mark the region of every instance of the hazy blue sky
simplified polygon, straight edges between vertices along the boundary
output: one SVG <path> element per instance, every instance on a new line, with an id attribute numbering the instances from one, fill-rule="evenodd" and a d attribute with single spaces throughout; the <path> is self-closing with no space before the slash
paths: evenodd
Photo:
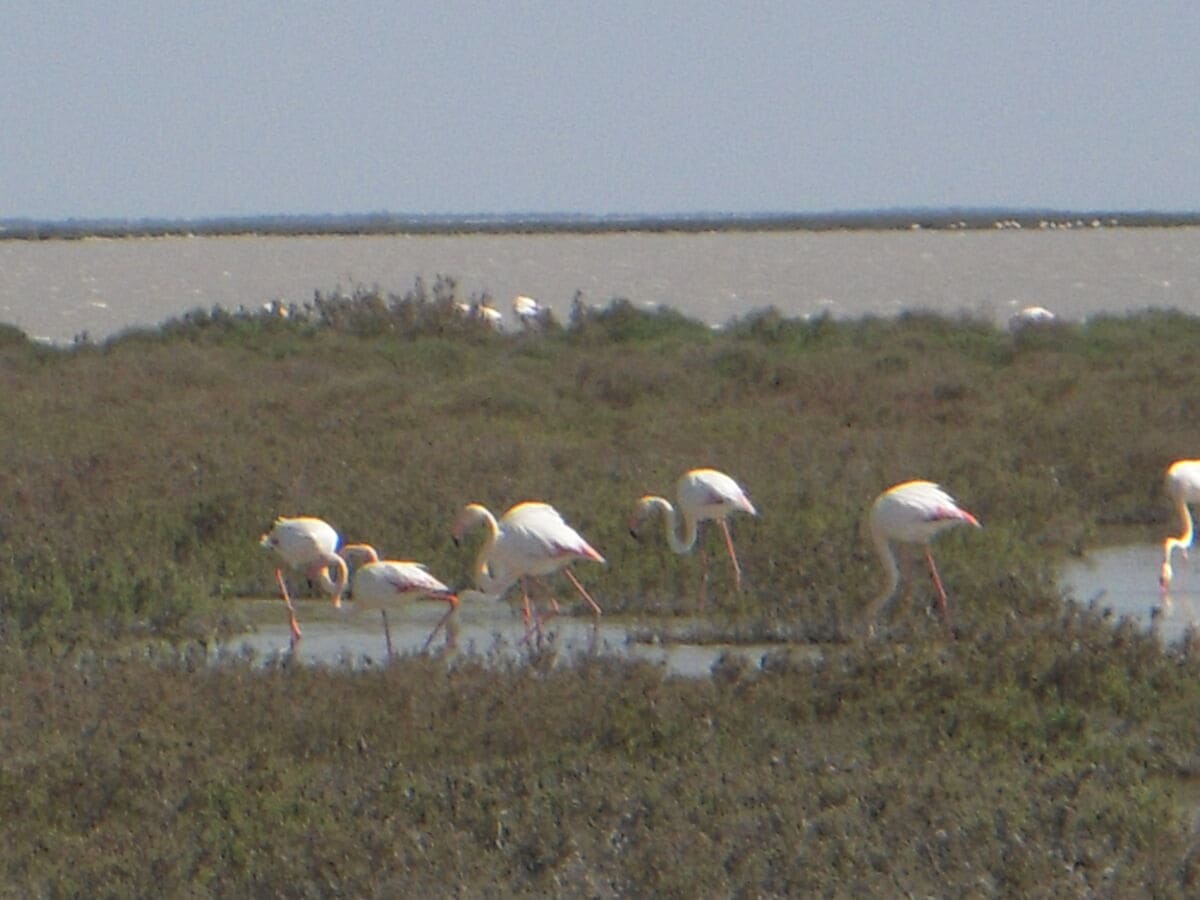
<path id="1" fill-rule="evenodd" d="M 1192 2 L 874 2 L 712 3 L 693 0 L 576 2 L 174 2 L 167 0 L 5 3 L 0 29 L 0 218 L 139 217 L 195 218 L 260 214 L 546 212 L 623 213 L 836 211 L 918 206 L 992 206 L 1200 211 L 1200 9 Z"/>

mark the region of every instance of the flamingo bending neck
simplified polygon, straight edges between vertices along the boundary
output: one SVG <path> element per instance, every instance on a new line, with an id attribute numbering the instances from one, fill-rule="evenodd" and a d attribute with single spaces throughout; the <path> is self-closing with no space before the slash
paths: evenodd
<path id="1" fill-rule="evenodd" d="M 1164 556 L 1160 579 L 1160 585 L 1164 591 L 1173 577 L 1171 558 L 1174 549 L 1179 548 L 1186 554 L 1194 540 L 1194 526 L 1186 498 L 1180 497 L 1177 501 L 1177 508 L 1184 532 L 1178 537 L 1168 537 L 1164 542 Z"/>
<path id="2" fill-rule="evenodd" d="M 488 563 L 488 558 L 499 538 L 500 528 L 495 516 L 482 504 L 472 503 L 464 507 L 459 519 L 460 530 L 465 531 L 481 524 L 486 526 L 485 538 L 472 567 L 476 584 L 480 591 L 490 595 L 502 592 L 511 584 L 511 580 L 506 581 L 492 573 Z"/>
<path id="3" fill-rule="evenodd" d="M 685 554 L 691 551 L 697 541 L 698 523 L 696 519 L 686 516 L 680 516 L 675 506 L 663 497 L 649 495 L 640 499 L 639 504 L 640 509 L 647 514 L 655 510 L 661 510 L 664 515 L 665 536 L 672 550 L 677 554 Z M 679 532 L 682 519 L 682 536 Z"/>

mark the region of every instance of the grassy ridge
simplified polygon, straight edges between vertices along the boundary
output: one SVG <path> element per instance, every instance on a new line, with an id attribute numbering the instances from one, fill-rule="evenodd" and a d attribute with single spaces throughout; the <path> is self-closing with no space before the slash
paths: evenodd
<path id="1" fill-rule="evenodd" d="M 457 315 L 449 281 L 394 296 L 322 297 L 286 318 L 199 312 L 159 330 L 61 352 L 0 335 L 7 468 L 0 475 L 0 593 L 7 653 L 3 662 L 5 860 L 14 882 L 62 892 L 100 883 L 119 893 L 190 884 L 222 892 L 396 892 L 464 885 L 470 892 L 655 893 L 734 892 L 1003 892 L 1154 889 L 1185 892 L 1195 878 L 1194 791 L 1200 698 L 1191 653 L 1164 656 L 1154 641 L 1061 606 L 1052 575 L 1054 562 L 1114 532 L 1158 539 L 1171 525 L 1160 477 L 1170 459 L 1196 453 L 1197 320 L 1163 312 L 1010 336 L 973 322 L 912 315 L 896 321 L 789 321 L 767 311 L 717 333 L 677 315 L 616 304 L 536 335 L 502 336 Z M 624 529 L 633 500 L 701 464 L 726 470 L 747 486 L 762 516 L 733 525 L 748 589 L 735 596 L 711 534 L 713 628 L 742 636 L 837 641 L 816 671 L 774 664 L 762 674 L 727 665 L 712 682 L 670 682 L 646 667 L 609 663 L 504 672 L 415 660 L 378 672 L 253 671 L 234 662 L 210 671 L 187 655 L 113 657 L 103 648 L 134 636 L 206 639 L 238 623 L 238 597 L 270 595 L 272 566 L 254 541 L 277 513 L 322 515 L 350 538 L 426 563 L 445 581 L 464 583 L 471 554 L 447 540 L 454 512 L 473 499 L 498 510 L 531 496 L 553 502 L 610 561 L 577 570 L 604 609 L 663 617 L 695 608 L 697 560 L 672 556 L 661 537 L 635 545 Z M 860 529 L 864 510 L 881 488 L 912 476 L 940 480 L 986 527 L 940 539 L 938 555 L 964 636 L 953 644 L 921 615 L 898 613 L 895 641 L 862 643 L 855 628 L 881 577 Z"/>

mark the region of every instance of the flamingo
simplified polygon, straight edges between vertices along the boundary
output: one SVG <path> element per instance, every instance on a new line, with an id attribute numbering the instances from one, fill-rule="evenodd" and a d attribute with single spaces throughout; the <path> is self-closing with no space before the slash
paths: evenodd
<path id="1" fill-rule="evenodd" d="M 561 570 L 591 607 L 596 618 L 601 617 L 601 609 L 567 566 L 578 558 L 604 563 L 604 558 L 549 505 L 541 502 L 522 502 L 509 509 L 498 522 L 488 509 L 477 503 L 466 504 L 455 520 L 452 531 L 455 542 L 459 544 L 466 532 L 481 524 L 486 526 L 488 534 L 474 564 L 475 581 L 480 590 L 490 595 L 501 595 L 515 582 L 520 582 L 523 602 L 523 618 L 528 636 L 532 617 L 529 593 L 529 581 Z M 558 603 L 551 596 L 552 616 L 558 613 Z M 542 623 L 539 619 L 534 624 L 539 631 Z"/>
<path id="2" fill-rule="evenodd" d="M 886 575 L 887 583 L 881 596 L 871 605 L 870 618 L 874 620 L 882 609 L 893 597 L 899 585 L 900 577 L 892 547 L 893 543 L 917 544 L 923 547 L 943 620 L 949 627 L 951 623 L 946 594 L 931 553 L 930 542 L 938 533 L 950 527 L 967 524 L 982 527 L 974 516 L 957 505 L 956 501 L 938 485 L 928 481 L 914 480 L 895 485 L 884 492 L 875 500 L 869 515 L 870 532 Z"/>
<path id="3" fill-rule="evenodd" d="M 1160 577 L 1160 593 L 1165 597 L 1173 576 L 1171 561 L 1172 552 L 1177 547 L 1181 549 L 1185 557 L 1195 538 L 1193 523 L 1188 504 L 1200 501 L 1200 460 L 1179 460 L 1172 463 L 1166 471 L 1166 490 L 1176 507 L 1182 522 L 1183 532 L 1179 537 L 1167 537 L 1163 545 L 1164 551 Z"/>
<path id="4" fill-rule="evenodd" d="M 1056 322 L 1057 316 L 1047 308 L 1035 305 L 1023 307 L 1011 316 L 1008 324 L 1010 332 L 1015 334 L 1027 328 L 1046 326 Z"/>
<path id="5" fill-rule="evenodd" d="M 703 468 L 687 471 L 677 482 L 678 509 L 662 496 L 645 495 L 638 500 L 629 524 L 631 534 L 637 538 L 644 523 L 654 512 L 660 510 L 664 512 L 666 536 L 672 550 L 678 554 L 688 553 L 696 544 L 700 521 L 714 520 L 719 523 L 732 564 L 736 590 L 741 588 L 741 570 L 733 545 L 727 521 L 730 515 L 739 511 L 757 516 L 757 511 L 741 486 L 729 476 L 716 470 Z M 683 534 L 679 534 L 680 516 L 682 516 Z"/>
<path id="6" fill-rule="evenodd" d="M 513 298 L 512 307 L 514 313 L 525 329 L 532 330 L 540 327 L 545 310 L 534 298 L 523 295 L 518 295 Z"/>
<path id="7" fill-rule="evenodd" d="M 457 309 L 465 318 L 481 320 L 492 329 L 499 330 L 502 325 L 502 314 L 484 300 L 468 304 L 460 302 L 456 304 Z"/>
<path id="8" fill-rule="evenodd" d="M 381 560 L 374 546 L 358 543 L 343 547 L 342 556 L 349 561 L 362 554 L 368 561 L 354 570 L 350 590 L 357 609 L 380 609 L 384 627 L 388 658 L 393 658 L 393 649 L 387 615 L 387 606 L 406 598 L 427 598 L 448 602 L 448 610 L 435 626 L 421 649 L 427 649 L 434 637 L 458 607 L 458 597 L 452 590 L 428 572 L 423 564 L 409 561 Z M 453 647 L 453 635 L 448 642 Z"/>
<path id="9" fill-rule="evenodd" d="M 348 571 L 345 561 L 336 551 L 340 538 L 335 529 L 323 520 L 311 517 L 280 517 L 275 520 L 271 531 L 260 537 L 260 545 L 274 551 L 282 562 L 276 570 L 276 580 L 289 613 L 292 646 L 302 638 L 283 574 L 284 567 L 303 570 L 308 578 L 317 580 L 322 589 L 330 595 L 335 608 L 340 607 L 347 580 Z M 337 577 L 331 580 L 328 573 L 331 568 L 336 570 Z"/>

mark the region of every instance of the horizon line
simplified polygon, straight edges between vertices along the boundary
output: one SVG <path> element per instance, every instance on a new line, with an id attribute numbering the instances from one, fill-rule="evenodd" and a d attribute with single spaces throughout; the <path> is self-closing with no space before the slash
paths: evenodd
<path id="1" fill-rule="evenodd" d="M 1140 227 L 1200 225 L 1200 212 L 1163 210 L 1067 209 L 1050 207 L 948 206 L 944 207 L 903 207 L 805 212 L 766 211 L 758 212 L 612 213 L 548 212 L 402 213 L 383 211 L 360 213 L 279 213 L 192 217 L 75 217 L 64 219 L 0 218 L 0 240 L 90 237 L 183 236 L 220 236 L 256 233 L 284 235 L 327 234 L 520 233 L 610 231 L 803 230 L 979 229 L 984 228 Z"/>

